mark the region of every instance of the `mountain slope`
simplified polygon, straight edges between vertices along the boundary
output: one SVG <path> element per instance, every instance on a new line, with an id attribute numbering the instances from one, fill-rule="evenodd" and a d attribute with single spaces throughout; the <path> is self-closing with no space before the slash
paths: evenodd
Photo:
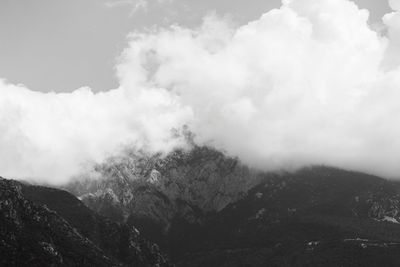
<path id="1" fill-rule="evenodd" d="M 395 183 L 364 174 L 323 167 L 305 169 L 293 174 L 283 174 L 266 180 L 250 190 L 246 197 L 230 205 L 220 212 L 210 217 L 206 224 L 201 227 L 197 236 L 182 241 L 176 247 L 181 249 L 176 255 L 186 255 L 177 266 L 339 266 L 385 266 L 400 266 L 400 226 L 397 222 L 400 209 L 393 203 L 398 203 L 399 186 Z M 384 220 L 391 217 L 390 221 Z"/>
<path id="2" fill-rule="evenodd" d="M 0 247 L 2 255 L 8 255 L 0 259 L 2 266 L 63 266 L 169 266 L 159 252 L 158 247 L 145 241 L 133 226 L 123 225 L 113 222 L 96 214 L 83 205 L 80 201 L 70 194 L 64 191 L 43 187 L 26 185 L 15 181 L 7 180 L 0 178 L 0 238 L 1 242 Z"/>
<path id="3" fill-rule="evenodd" d="M 110 161 L 100 166 L 100 179 L 88 180 L 70 185 L 69 189 L 81 197 L 86 205 L 117 221 L 123 221 L 136 226 L 148 238 L 159 243 L 179 266 L 378 266 L 380 261 L 389 266 L 399 266 L 400 218 L 400 187 L 398 183 L 365 174 L 324 167 L 307 168 L 294 173 L 268 174 L 249 169 L 238 161 L 209 148 L 195 147 L 191 152 L 177 151 L 164 158 L 129 155 L 115 161 Z"/>

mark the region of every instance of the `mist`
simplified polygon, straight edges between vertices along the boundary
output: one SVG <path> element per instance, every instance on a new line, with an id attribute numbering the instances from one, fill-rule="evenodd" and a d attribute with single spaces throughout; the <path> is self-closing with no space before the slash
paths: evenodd
<path id="1" fill-rule="evenodd" d="M 116 69 L 120 87 L 106 92 L 94 93 L 88 88 L 83 87 L 71 93 L 44 93 L 31 91 L 23 85 L 13 85 L 2 79 L 0 86 L 0 175 L 9 178 L 29 178 L 53 184 L 65 183 L 73 176 L 94 163 L 116 154 L 126 147 L 166 153 L 177 147 L 185 147 L 185 140 L 177 133 L 186 125 L 193 134 L 197 144 L 213 146 L 253 167 L 267 171 L 292 170 L 305 166 L 322 164 L 380 175 L 387 178 L 400 178 L 400 104 L 400 0 L 390 0 L 393 12 L 383 17 L 384 30 L 373 30 L 368 24 L 369 11 L 358 8 L 353 2 L 346 0 L 284 0 L 280 8 L 269 11 L 256 20 L 240 26 L 226 18 L 213 14 L 206 16 L 201 27 L 191 29 L 175 25 L 168 28 L 153 28 L 143 32 L 134 32 L 129 35 L 127 48 L 120 55 Z"/>

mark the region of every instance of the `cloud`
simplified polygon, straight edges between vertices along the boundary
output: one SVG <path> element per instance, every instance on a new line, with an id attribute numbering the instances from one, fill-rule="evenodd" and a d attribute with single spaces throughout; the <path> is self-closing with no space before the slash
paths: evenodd
<path id="1" fill-rule="evenodd" d="M 253 166 L 266 170 L 293 169 L 312 164 L 323 164 L 369 172 L 390 177 L 399 177 L 400 140 L 400 70 L 398 58 L 399 12 L 386 15 L 383 21 L 388 29 L 388 37 L 382 36 L 368 26 L 368 11 L 359 9 L 354 3 L 346 0 L 285 0 L 280 8 L 269 11 L 260 18 L 240 27 L 234 27 L 224 19 L 213 15 L 206 17 L 201 27 L 194 29 L 176 26 L 130 34 L 128 46 L 121 55 L 116 69 L 120 84 L 119 88 L 103 93 L 95 94 L 85 87 L 68 94 L 42 93 L 34 92 L 23 86 L 0 82 L 0 174 L 11 177 L 40 177 L 48 182 L 57 183 L 65 181 L 88 162 L 102 160 L 127 145 L 154 151 L 167 151 L 183 142 L 172 133 L 186 124 L 194 134 L 196 143 L 215 146 Z"/>
<path id="2" fill-rule="evenodd" d="M 131 7 L 130 16 L 134 15 L 134 14 L 140 10 L 142 10 L 146 12 L 148 11 L 149 5 L 153 4 L 161 5 L 166 4 L 170 4 L 175 0 L 122 0 L 118 1 L 109 1 L 104 3 L 104 7 L 105 6 L 109 8 L 123 7 L 127 6 Z"/>
<path id="3" fill-rule="evenodd" d="M 148 0 L 122 0 L 120 1 L 110 1 L 105 3 L 104 5 L 109 8 L 121 7 L 125 6 L 129 6 L 132 8 L 130 14 L 131 15 L 135 14 L 137 11 L 142 10 L 147 11 L 148 5 Z"/>
<path id="4" fill-rule="evenodd" d="M 385 66 L 387 69 L 396 68 L 400 65 L 400 0 L 391 0 L 389 3 L 393 10 L 397 10 L 397 11 L 387 14 L 383 17 L 383 21 L 388 28 L 388 35 L 391 41 L 386 52 L 388 54 L 385 59 Z"/>
<path id="5" fill-rule="evenodd" d="M 123 0 L 119 1 L 109 1 L 104 3 L 105 6 L 109 8 L 111 8 L 123 6 L 128 5 L 132 5 L 132 0 Z"/>
<path id="6" fill-rule="evenodd" d="M 312 164 L 324 164 L 370 172 L 391 177 L 399 177 L 400 144 L 397 137 L 400 133 L 399 82 L 399 62 L 395 60 L 399 53 L 397 12 L 386 16 L 385 21 L 389 34 L 388 39 L 368 27 L 368 11 L 359 9 L 353 2 L 342 0 L 297 0 L 284 2 L 281 8 L 265 13 L 260 19 L 234 29 L 222 19 L 213 16 L 206 18 L 200 29 L 190 29 L 176 26 L 155 32 L 132 34 L 130 46 L 125 52 L 124 62 L 118 66 L 120 80 L 127 84 L 133 84 L 129 71 L 146 73 L 141 83 L 165 88 L 179 96 L 181 104 L 190 108 L 194 114 L 189 126 L 196 135 L 196 141 L 216 146 L 254 166 L 268 170 L 291 169 Z"/>
<path id="7" fill-rule="evenodd" d="M 51 183 L 63 183 L 90 163 L 99 162 L 126 146 L 132 146 L 150 151 L 167 151 L 183 142 L 177 138 L 171 130 L 175 126 L 180 124 L 190 112 L 180 106 L 174 97 L 161 89 L 145 89 L 139 87 L 127 90 L 123 87 L 104 93 L 93 93 L 89 88 L 82 88 L 70 93 L 61 94 L 33 92 L 21 85 L 17 86 L 0 81 L 0 172 L 2 176 L 12 178 L 28 178 Z"/>
<path id="8" fill-rule="evenodd" d="M 389 0 L 389 5 L 393 10 L 400 11 L 400 1 L 398 0 Z"/>

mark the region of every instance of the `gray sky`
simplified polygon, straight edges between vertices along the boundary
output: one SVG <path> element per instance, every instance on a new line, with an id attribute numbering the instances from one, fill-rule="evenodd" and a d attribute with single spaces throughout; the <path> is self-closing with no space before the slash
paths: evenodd
<path id="1" fill-rule="evenodd" d="M 84 0 L 34 0 L 0 0 L 0 78 L 4 78 L 13 83 L 22 83 L 31 89 L 42 91 L 71 91 L 83 86 L 89 86 L 95 91 L 106 90 L 117 87 L 113 66 L 115 65 L 116 59 L 126 44 L 125 39 L 129 32 L 157 25 L 165 26 L 174 23 L 191 26 L 199 25 L 201 18 L 208 13 L 214 11 L 221 15 L 229 14 L 235 22 L 239 24 L 255 19 L 265 12 L 280 5 L 280 0 L 204 0 L 200 1 L 190 0 Z M 371 23 L 378 23 L 383 14 L 389 11 L 386 1 L 378 0 L 355 0 L 359 6 L 371 10 Z"/>

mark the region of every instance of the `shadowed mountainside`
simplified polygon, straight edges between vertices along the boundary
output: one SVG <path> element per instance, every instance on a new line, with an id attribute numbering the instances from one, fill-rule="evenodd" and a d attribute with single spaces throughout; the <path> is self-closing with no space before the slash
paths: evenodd
<path id="1" fill-rule="evenodd" d="M 2 266 L 170 266 L 160 253 L 157 246 L 153 245 L 142 238 L 137 230 L 132 226 L 117 223 L 96 214 L 72 195 L 64 191 L 45 187 L 27 185 L 14 181 L 0 178 L 0 250 L 2 255 L 0 262 Z"/>
<path id="2" fill-rule="evenodd" d="M 99 166 L 100 178 L 96 180 L 84 179 L 68 186 L 69 190 L 80 197 L 87 206 L 114 220 L 137 226 L 144 236 L 160 244 L 178 266 L 377 266 L 400 266 L 400 188 L 399 184 L 366 174 L 325 167 L 306 168 L 294 173 L 268 174 L 249 169 L 236 159 L 227 157 L 222 153 L 206 147 L 196 147 L 190 151 L 176 151 L 165 157 L 145 157 L 132 153 L 118 159 L 113 159 Z"/>

